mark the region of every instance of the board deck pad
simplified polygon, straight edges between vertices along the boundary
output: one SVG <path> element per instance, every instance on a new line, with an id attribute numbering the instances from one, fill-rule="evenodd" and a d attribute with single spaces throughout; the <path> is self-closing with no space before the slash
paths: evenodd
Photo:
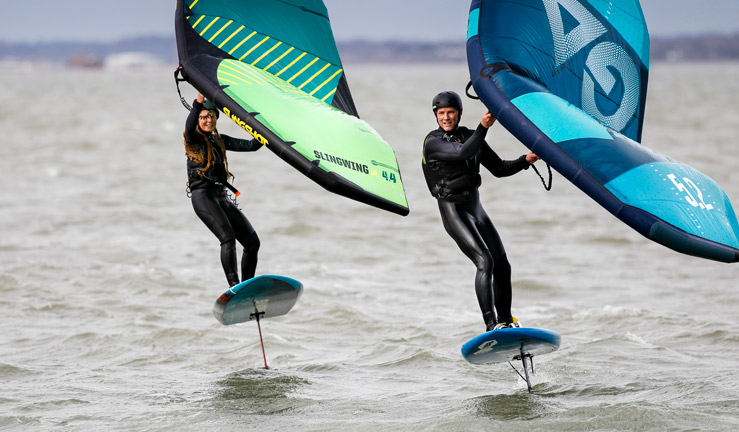
<path id="1" fill-rule="evenodd" d="M 515 360 L 520 360 L 522 355 L 531 357 L 552 352 L 559 348 L 561 338 L 559 334 L 550 330 L 534 328 L 505 328 L 483 333 L 471 339 L 463 345 L 461 350 L 464 358 L 471 363 L 476 364 L 500 363 Z"/>
<path id="2" fill-rule="evenodd" d="M 262 275 L 243 282 L 231 288 L 222 294 L 216 301 L 213 308 L 214 317 L 223 325 L 230 325 L 255 320 L 258 312 L 260 319 L 283 315 L 289 312 L 302 294 L 303 286 L 299 281 L 284 276 Z"/>

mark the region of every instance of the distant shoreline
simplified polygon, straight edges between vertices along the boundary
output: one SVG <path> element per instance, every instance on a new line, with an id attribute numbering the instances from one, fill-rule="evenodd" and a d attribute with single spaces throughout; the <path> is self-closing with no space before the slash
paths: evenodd
<path id="1" fill-rule="evenodd" d="M 0 41 L 0 62 L 33 62 L 91 68 L 102 67 L 106 61 L 114 57 L 120 61 L 121 57 L 139 54 L 135 61 L 168 64 L 177 64 L 176 46 L 174 37 L 164 36 L 152 36 L 126 39 L 114 42 L 92 43 L 60 42 L 21 43 Z M 449 63 L 464 62 L 466 58 L 465 46 L 464 42 L 420 42 L 390 41 L 382 42 L 357 40 L 359 41 L 340 41 L 336 43 L 344 63 Z M 688 62 L 706 62 L 739 61 L 739 34 L 733 35 L 713 35 L 670 37 L 652 37 L 651 42 L 650 56 L 651 61 Z"/>

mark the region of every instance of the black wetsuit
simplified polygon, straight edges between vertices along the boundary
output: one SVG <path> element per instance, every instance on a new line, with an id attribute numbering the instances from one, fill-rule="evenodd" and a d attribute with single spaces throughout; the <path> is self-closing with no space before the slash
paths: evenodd
<path id="1" fill-rule="evenodd" d="M 206 162 L 198 163 L 188 158 L 187 169 L 191 200 L 195 213 L 215 235 L 219 239 L 221 246 L 220 259 L 230 287 L 255 276 L 260 241 L 254 229 L 246 217 L 227 195 L 226 188 L 228 177 L 224 157 L 210 133 L 207 139 L 212 140 L 215 158 L 207 172 L 202 175 L 197 172 L 205 166 Z M 185 136 L 187 142 L 200 148 L 203 155 L 206 155 L 207 146 L 202 135 L 197 132 L 198 116 L 205 107 L 196 100 L 186 121 Z M 226 150 L 235 151 L 255 151 L 263 146 L 252 140 L 239 139 L 221 134 Z M 235 242 L 240 242 L 244 249 L 241 261 L 241 281 L 238 274 L 238 261 Z"/>
<path id="2" fill-rule="evenodd" d="M 444 227 L 465 255 L 473 261 L 476 267 L 475 289 L 484 320 L 489 330 L 499 321 L 508 323 L 512 321 L 511 310 L 512 293 L 511 280 L 511 269 L 500 236 L 480 203 L 478 188 L 481 184 L 480 163 L 496 177 L 507 177 L 530 167 L 524 155 L 515 160 L 504 161 L 484 142 L 487 129 L 480 124 L 475 131 L 461 126 L 448 133 L 440 128 L 430 132 L 424 142 L 422 167 L 430 191 L 437 200 Z M 493 303 L 498 315 L 496 319 Z"/>

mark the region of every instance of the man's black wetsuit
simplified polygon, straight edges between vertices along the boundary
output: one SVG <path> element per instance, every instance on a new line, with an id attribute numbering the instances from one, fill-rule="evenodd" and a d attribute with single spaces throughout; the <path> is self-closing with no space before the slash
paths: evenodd
<path id="1" fill-rule="evenodd" d="M 187 167 L 191 200 L 195 213 L 215 235 L 221 243 L 220 259 L 230 287 L 240 282 L 238 271 L 238 261 L 235 242 L 238 241 L 244 248 L 241 263 L 242 281 L 254 277 L 260 244 L 259 239 L 253 227 L 243 213 L 227 196 L 226 187 L 228 176 L 223 155 L 212 134 L 206 134 L 212 143 L 215 159 L 207 172 L 202 175 L 197 172 L 205 166 L 206 162 L 198 163 L 188 158 Z M 197 132 L 198 117 L 204 106 L 196 100 L 186 121 L 185 132 L 185 139 L 192 145 L 198 146 L 205 157 L 207 150 L 203 135 Z M 221 134 L 226 150 L 243 152 L 258 150 L 262 146 L 252 140 L 239 139 Z"/>
<path id="2" fill-rule="evenodd" d="M 475 288 L 480 308 L 489 331 L 497 321 L 511 323 L 511 303 L 512 299 L 511 270 L 500 236 L 480 203 L 478 188 L 481 184 L 480 163 L 496 177 L 507 177 L 530 167 L 525 155 L 515 160 L 504 161 L 484 142 L 488 130 L 480 124 L 475 131 L 462 126 L 446 133 L 441 127 L 430 132 L 424 142 L 422 167 L 430 191 L 437 200 L 444 227 L 465 255 L 473 261 L 477 268 Z M 498 314 L 497 320 L 493 306 L 493 302 Z"/>

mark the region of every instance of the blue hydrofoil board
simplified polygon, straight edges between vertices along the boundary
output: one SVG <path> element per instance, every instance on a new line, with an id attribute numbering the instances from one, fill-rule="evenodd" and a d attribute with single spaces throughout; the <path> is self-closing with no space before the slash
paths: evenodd
<path id="1" fill-rule="evenodd" d="M 552 352 L 559 348 L 561 338 L 558 333 L 548 330 L 533 328 L 505 328 L 484 333 L 473 338 L 462 346 L 462 354 L 467 361 L 475 364 L 498 363 L 521 359 L 522 354 L 531 357 Z"/>
<path id="2" fill-rule="evenodd" d="M 461 350 L 464 358 L 472 364 L 484 364 L 508 362 L 521 359 L 526 376 L 521 375 L 531 392 L 531 383 L 528 372 L 527 363 L 532 357 L 553 352 L 559 348 L 561 339 L 560 335 L 554 331 L 534 328 L 505 328 L 484 333 L 471 339 L 463 345 Z M 533 373 L 533 362 L 531 367 Z"/>
<path id="3" fill-rule="evenodd" d="M 224 325 L 241 323 L 257 319 L 273 317 L 283 315 L 290 311 L 301 295 L 303 290 L 303 285 L 298 281 L 288 277 L 269 275 L 263 275 L 245 281 L 231 288 L 221 295 L 216 301 L 213 308 L 213 312 L 217 320 Z"/>

